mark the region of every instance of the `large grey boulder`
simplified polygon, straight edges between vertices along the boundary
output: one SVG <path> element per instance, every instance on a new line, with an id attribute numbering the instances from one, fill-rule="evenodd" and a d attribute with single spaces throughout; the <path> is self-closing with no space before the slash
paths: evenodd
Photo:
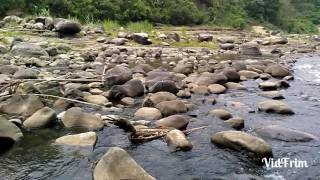
<path id="1" fill-rule="evenodd" d="M 274 77 L 277 77 L 282 78 L 290 75 L 290 73 L 288 69 L 278 64 L 275 64 L 268 66 L 265 71 L 267 73 L 268 73 Z"/>
<path id="2" fill-rule="evenodd" d="M 55 30 L 61 34 L 66 35 L 72 35 L 76 34 L 80 32 L 82 27 L 81 28 L 81 24 L 77 22 L 66 20 L 61 20 L 54 24 L 54 26 Z"/>
<path id="3" fill-rule="evenodd" d="M 152 41 L 148 38 L 148 34 L 146 33 L 133 33 L 131 36 L 131 37 L 136 43 L 144 45 L 148 45 L 152 44 Z"/>
<path id="4" fill-rule="evenodd" d="M 126 97 L 135 97 L 142 96 L 144 93 L 145 88 L 141 80 L 133 79 L 129 80 L 129 81 L 122 85 L 118 85 L 112 86 L 112 88 L 110 90 L 110 96 L 108 96 L 112 99 L 120 99 Z"/>
<path id="5" fill-rule="evenodd" d="M 23 136 L 23 135 L 20 129 L 14 124 L 10 122 L 6 119 L 4 117 L 0 116 L 0 152 L 3 152 L 7 150 L 12 147 L 15 143 L 16 142 L 20 140 Z"/>
<path id="6" fill-rule="evenodd" d="M 124 150 L 120 148 L 116 147 L 114 147 L 109 149 L 107 153 L 100 159 L 98 163 L 94 169 L 93 176 L 94 180 L 118 180 L 122 179 L 149 180 L 155 180 L 155 178 L 150 175 Z"/>
<path id="7" fill-rule="evenodd" d="M 15 56 L 32 57 L 38 57 L 42 56 L 49 57 L 48 53 L 43 48 L 36 44 L 32 43 L 25 42 L 21 42 L 14 45 L 11 50 L 11 54 Z"/>
<path id="8" fill-rule="evenodd" d="M 239 151 L 244 150 L 254 154 L 254 157 L 258 160 L 260 160 L 264 158 L 268 158 L 273 157 L 272 150 L 271 146 L 266 142 L 262 139 L 247 133 L 238 131 L 225 131 L 214 134 L 211 139 L 211 142 L 217 145 L 218 146 L 220 146 L 232 149 Z"/>
<path id="9" fill-rule="evenodd" d="M 57 118 L 56 112 L 52 109 L 48 107 L 44 107 L 36 112 L 31 116 L 24 121 L 23 124 L 25 127 L 30 128 L 42 128 L 47 127 L 53 124 Z"/>
<path id="10" fill-rule="evenodd" d="M 282 141 L 291 142 L 308 142 L 314 140 L 318 140 L 318 138 L 310 134 L 300 131 L 284 127 L 282 127 L 278 125 L 268 125 L 270 126 L 265 126 L 258 128 L 257 127 L 254 131 L 260 136 L 264 138 L 268 138 Z"/>
<path id="11" fill-rule="evenodd" d="M 89 129 L 96 130 L 100 129 L 104 127 L 104 123 L 103 123 L 102 119 L 92 114 L 84 112 L 81 108 L 77 107 L 73 107 L 75 108 L 71 108 L 66 111 L 62 119 L 62 121 L 65 127 L 68 128 L 77 128 L 75 127 L 85 128 Z"/>
<path id="12" fill-rule="evenodd" d="M 0 104 L 0 113 L 3 113 L 13 115 L 21 115 L 25 117 L 29 117 L 30 116 L 38 110 L 44 107 L 44 106 L 39 97 L 32 95 L 14 95 L 13 97 L 1 103 Z"/>
<path id="13" fill-rule="evenodd" d="M 262 53 L 260 49 L 258 44 L 255 42 L 250 42 L 246 43 L 242 45 L 240 50 L 241 54 L 245 55 L 260 56 L 262 55 Z"/>
<path id="14" fill-rule="evenodd" d="M 32 69 L 28 68 L 26 69 L 19 69 L 18 71 L 14 72 L 16 73 L 12 76 L 16 79 L 37 79 L 38 77 L 38 72 Z"/>
<path id="15" fill-rule="evenodd" d="M 105 75 L 105 83 L 107 86 L 120 85 L 124 84 L 125 83 L 131 79 L 132 79 L 132 71 L 128 68 L 121 65 L 118 65 L 108 70 Z"/>

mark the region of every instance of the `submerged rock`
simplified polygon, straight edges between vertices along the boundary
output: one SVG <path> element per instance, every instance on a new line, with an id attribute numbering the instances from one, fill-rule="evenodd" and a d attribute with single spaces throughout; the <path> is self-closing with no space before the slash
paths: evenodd
<path id="1" fill-rule="evenodd" d="M 244 123 L 244 119 L 242 118 L 234 117 L 236 118 L 232 118 L 224 122 L 227 124 L 231 127 L 237 130 L 239 130 L 243 129 L 245 124 Z"/>
<path id="2" fill-rule="evenodd" d="M 244 150 L 254 154 L 254 157 L 258 160 L 260 160 L 264 158 L 269 158 L 273 157 L 271 146 L 262 139 L 249 134 L 244 132 L 236 131 L 225 131 L 214 134 L 211 139 L 211 142 L 219 146 L 225 147 L 239 151 Z"/>
<path id="3" fill-rule="evenodd" d="M 92 129 L 94 130 L 103 128 L 104 126 L 102 119 L 94 115 L 84 112 L 81 108 L 77 107 L 73 107 L 73 108 L 68 109 L 65 113 L 62 119 L 62 121 L 66 128 L 76 128 L 76 127 Z"/>
<path id="4" fill-rule="evenodd" d="M 178 130 L 172 130 L 166 135 L 165 139 L 170 149 L 174 151 L 186 151 L 191 150 L 193 146 L 190 141 L 188 141 L 187 137 L 185 135 L 182 131 Z"/>
<path id="5" fill-rule="evenodd" d="M 275 100 L 268 100 L 266 101 L 265 101 L 258 103 L 258 107 L 259 111 L 264 111 L 268 113 L 268 112 L 273 113 L 283 114 L 287 114 L 291 115 L 294 114 L 294 111 L 285 103 L 281 101 Z"/>
<path id="6" fill-rule="evenodd" d="M 94 169 L 93 176 L 94 180 L 115 180 L 126 179 L 147 180 L 155 180 L 155 178 L 154 178 L 150 175 L 139 165 L 137 163 L 126 151 L 122 149 L 117 147 L 114 147 L 109 149 L 107 153 L 100 159 L 98 163 Z"/>
<path id="7" fill-rule="evenodd" d="M 213 110 L 212 110 L 208 113 L 211 115 L 223 120 L 227 120 L 231 118 L 232 118 L 231 112 L 230 114 L 228 111 L 227 111 L 223 109 L 215 109 Z"/>
<path id="8" fill-rule="evenodd" d="M 258 135 L 264 138 L 269 138 L 282 141 L 291 142 L 308 142 L 313 140 L 317 140 L 318 138 L 310 134 L 296 130 L 283 127 L 282 127 L 278 125 L 268 125 L 270 126 L 266 126 L 258 128 L 254 130 Z"/>
<path id="9" fill-rule="evenodd" d="M 78 146 L 94 146 L 97 140 L 97 136 L 95 132 L 86 132 L 88 133 L 84 133 L 73 135 L 67 135 L 59 138 L 55 140 L 55 143 L 61 145 Z"/>

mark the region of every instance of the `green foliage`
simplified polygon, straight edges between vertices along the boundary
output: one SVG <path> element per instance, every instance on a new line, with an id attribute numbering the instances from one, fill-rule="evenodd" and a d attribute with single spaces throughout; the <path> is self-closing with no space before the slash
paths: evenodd
<path id="1" fill-rule="evenodd" d="M 130 32 L 134 32 L 138 33 L 143 32 L 147 33 L 152 31 L 153 29 L 153 25 L 147 21 L 142 21 L 140 22 L 132 22 L 128 23 L 127 28 Z"/>
<path id="2" fill-rule="evenodd" d="M 315 25 L 320 24 L 320 0 L 0 0 L 0 16 L 2 17 L 8 14 L 16 14 L 21 11 L 26 14 L 31 15 L 51 16 L 60 17 L 73 17 L 85 23 L 93 23 L 102 22 L 107 19 L 118 22 L 122 25 L 129 24 L 129 29 L 135 29 L 133 31 L 150 29 L 147 24 L 140 23 L 145 21 L 153 24 L 190 25 L 210 24 L 222 26 L 227 26 L 241 29 L 245 28 L 248 23 L 256 23 L 271 24 L 280 27 L 289 32 L 309 33 L 315 31 Z M 105 26 L 114 26 L 109 22 L 105 22 Z M 137 24 L 130 24 L 130 22 L 141 22 Z"/>

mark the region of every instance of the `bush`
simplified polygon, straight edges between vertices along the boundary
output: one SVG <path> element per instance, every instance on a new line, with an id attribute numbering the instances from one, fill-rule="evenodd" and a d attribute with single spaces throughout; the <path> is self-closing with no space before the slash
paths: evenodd
<path id="1" fill-rule="evenodd" d="M 142 21 L 140 22 L 131 22 L 127 24 L 127 28 L 130 32 L 134 32 L 138 33 L 143 32 L 147 33 L 152 31 L 153 29 L 153 25 L 147 21 Z"/>
<path id="2" fill-rule="evenodd" d="M 317 33 L 318 31 L 318 30 L 317 26 L 313 24 L 310 20 L 300 18 L 297 18 L 293 19 L 286 19 L 282 20 L 282 24 L 281 27 L 289 33 L 295 33 L 299 34 L 304 33 Z"/>

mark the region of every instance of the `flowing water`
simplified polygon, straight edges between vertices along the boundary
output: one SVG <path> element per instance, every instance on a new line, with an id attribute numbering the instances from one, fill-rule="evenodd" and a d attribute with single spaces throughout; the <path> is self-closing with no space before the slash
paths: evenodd
<path id="1" fill-rule="evenodd" d="M 242 82 L 249 90 L 229 92 L 224 95 L 216 96 L 218 103 L 214 106 L 202 101 L 208 97 L 195 96 L 190 100 L 196 104 L 198 108 L 188 113 L 188 115 L 198 115 L 190 123 L 189 128 L 204 126 L 210 126 L 210 128 L 190 133 L 189 138 L 195 147 L 189 152 L 170 152 L 165 142 L 158 140 L 140 145 L 131 144 L 126 133 L 116 127 L 108 127 L 98 133 L 98 140 L 94 150 L 90 149 L 64 148 L 53 145 L 52 141 L 56 138 L 70 133 L 59 126 L 54 129 L 29 132 L 24 132 L 25 137 L 22 142 L 5 154 L 0 156 L 0 179 L 35 180 L 45 179 L 64 180 L 92 180 L 92 171 L 97 160 L 111 147 L 116 146 L 124 148 L 134 159 L 152 175 L 158 179 L 162 180 L 179 179 L 183 180 L 200 179 L 239 179 L 254 176 L 264 179 L 295 179 L 299 180 L 310 179 L 320 179 L 320 145 L 319 141 L 303 143 L 291 143 L 272 140 L 267 140 L 272 146 L 275 158 L 281 158 L 286 157 L 292 159 L 307 160 L 309 168 L 289 168 L 269 169 L 254 163 L 244 154 L 230 150 L 218 148 L 209 142 L 213 133 L 230 129 L 220 120 L 212 118 L 207 115 L 209 110 L 221 107 L 229 110 L 233 115 L 245 118 L 246 127 L 244 130 L 249 132 L 260 126 L 275 124 L 303 131 L 320 137 L 320 62 L 320 57 L 304 57 L 299 59 L 293 67 L 295 80 L 290 82 L 291 87 L 282 91 L 286 102 L 293 108 L 296 114 L 291 116 L 261 113 L 249 113 L 248 110 L 256 110 L 256 103 L 266 99 L 259 96 L 258 81 L 252 81 Z M 244 103 L 247 107 L 238 109 L 229 104 L 236 101 Z M 139 105 L 125 110 L 121 115 L 132 115 Z"/>

